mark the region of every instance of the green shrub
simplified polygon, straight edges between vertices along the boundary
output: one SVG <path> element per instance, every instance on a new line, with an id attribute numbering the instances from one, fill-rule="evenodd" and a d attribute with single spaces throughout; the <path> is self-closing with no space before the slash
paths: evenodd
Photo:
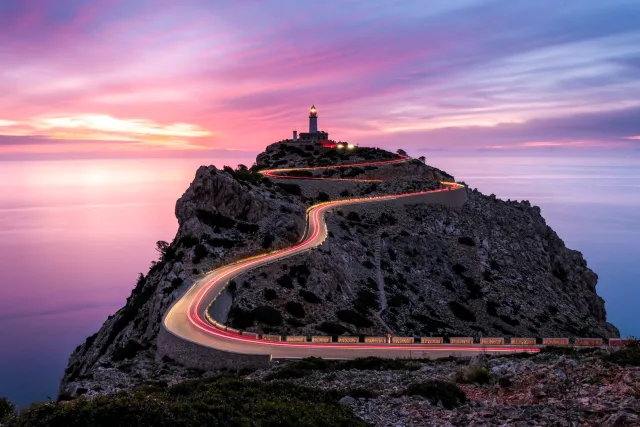
<path id="1" fill-rule="evenodd" d="M 488 300 L 486 304 L 487 308 L 487 312 L 490 316 L 497 317 L 498 317 L 497 309 L 501 306 L 498 302 L 492 300 Z"/>
<path id="2" fill-rule="evenodd" d="M 277 326 L 282 324 L 283 319 L 281 313 L 277 310 L 271 307 L 267 306 L 260 306 L 255 308 L 252 312 L 254 317 L 258 322 L 266 324 L 272 326 Z"/>
<path id="3" fill-rule="evenodd" d="M 475 246 L 475 242 L 473 238 L 466 236 L 464 236 L 457 239 L 460 244 L 472 247 Z"/>
<path id="4" fill-rule="evenodd" d="M 455 383 L 468 384 L 485 384 L 489 383 L 490 377 L 489 372 L 486 368 L 478 366 L 473 365 L 459 368 L 456 373 L 455 378 Z"/>
<path id="5" fill-rule="evenodd" d="M 324 426 L 365 427 L 365 423 L 357 418 L 350 410 L 338 404 L 340 393 L 307 388 L 291 384 L 284 385 L 278 382 L 268 383 L 226 377 L 213 380 L 203 380 L 181 383 L 166 389 L 138 390 L 131 392 L 99 397 L 89 400 L 81 398 L 65 403 L 46 403 L 33 405 L 13 420 L 9 421 L 7 427 L 38 427 L 53 426 L 76 427 L 142 427 L 152 426 L 157 427 L 190 426 L 197 427 L 254 426 L 307 427 Z"/>
<path id="6" fill-rule="evenodd" d="M 184 282 L 183 278 L 177 277 L 171 281 L 171 285 L 166 288 L 162 291 L 166 294 L 169 294 L 180 287 Z"/>
<path id="7" fill-rule="evenodd" d="M 231 228 L 236 225 L 236 221 L 233 219 L 225 216 L 216 212 L 216 213 L 201 209 L 197 209 L 196 212 L 196 217 L 203 223 L 211 227 L 227 228 Z"/>
<path id="8" fill-rule="evenodd" d="M 0 422 L 12 415 L 14 414 L 16 409 L 12 402 L 7 398 L 3 397 L 0 397 Z"/>
<path id="9" fill-rule="evenodd" d="M 482 287 L 475 283 L 475 280 L 471 277 L 464 277 L 463 280 L 469 292 L 469 298 L 472 299 L 477 299 L 481 298 L 484 294 L 482 291 Z"/>
<path id="10" fill-rule="evenodd" d="M 303 305 L 297 302 L 293 301 L 289 301 L 285 306 L 286 311 L 292 315 L 299 318 L 303 318 L 305 315 L 305 311 Z"/>
<path id="11" fill-rule="evenodd" d="M 267 376 L 265 379 L 269 380 L 278 379 L 285 379 L 302 378 L 308 376 L 313 371 L 326 371 L 331 369 L 335 363 L 321 358 L 314 357 L 304 358 L 304 359 L 286 364 L 283 368 Z"/>
<path id="12" fill-rule="evenodd" d="M 201 259 L 202 259 L 208 256 L 209 252 L 206 246 L 202 244 L 197 244 L 194 249 L 194 260 L 193 258 L 194 263 L 199 263 Z"/>
<path id="13" fill-rule="evenodd" d="M 382 213 L 377 220 L 378 224 L 383 225 L 395 225 L 397 222 L 397 218 L 392 215 L 386 213 Z"/>
<path id="14" fill-rule="evenodd" d="M 468 269 L 464 266 L 458 263 L 457 263 L 452 266 L 452 269 L 455 273 L 460 274 L 461 274 L 467 271 Z"/>
<path id="15" fill-rule="evenodd" d="M 130 359 L 136 356 L 137 353 L 146 349 L 147 347 L 133 340 L 129 340 L 124 346 L 117 347 L 112 356 L 112 361 L 121 361 L 126 359 Z"/>
<path id="16" fill-rule="evenodd" d="M 368 327 L 374 324 L 367 318 L 361 314 L 353 310 L 339 310 L 336 312 L 337 318 L 344 322 L 352 324 L 358 327 Z"/>
<path id="17" fill-rule="evenodd" d="M 517 326 L 521 323 L 516 319 L 514 319 L 506 315 L 499 315 L 498 317 L 503 321 L 508 324 L 512 326 Z"/>
<path id="18" fill-rule="evenodd" d="M 407 389 L 407 395 L 419 395 L 425 397 L 433 404 L 437 404 L 438 401 L 442 402 L 443 407 L 447 409 L 452 409 L 457 406 L 466 402 L 466 395 L 459 387 L 454 384 L 442 381 L 432 380 L 416 383 L 410 384 Z"/>
<path id="19" fill-rule="evenodd" d="M 277 299 L 277 294 L 275 290 L 273 289 L 267 288 L 264 290 L 264 294 L 265 300 L 269 301 Z"/>
<path id="20" fill-rule="evenodd" d="M 277 183 L 277 186 L 281 188 L 283 190 L 293 195 L 299 196 L 302 194 L 300 186 L 296 184 L 282 183 Z"/>
<path id="21" fill-rule="evenodd" d="M 455 292 L 456 290 L 451 281 L 451 280 L 446 279 L 441 282 L 441 283 L 444 287 L 452 292 Z"/>
<path id="22" fill-rule="evenodd" d="M 359 289 L 356 300 L 354 302 L 354 307 L 358 312 L 363 313 L 368 313 L 370 309 L 378 310 L 380 306 L 378 294 L 373 292 L 368 289 Z M 374 281 L 375 289 L 377 289 L 377 285 Z"/>
<path id="23" fill-rule="evenodd" d="M 465 321 L 471 322 L 475 322 L 476 318 L 474 314 L 465 306 L 461 304 L 456 301 L 451 301 L 448 305 L 454 315 L 459 319 Z"/>
<path id="24" fill-rule="evenodd" d="M 359 217 L 358 213 L 352 211 L 348 213 L 346 217 L 347 219 L 348 220 L 356 222 L 360 222 L 361 220 L 360 215 Z"/>
<path id="25" fill-rule="evenodd" d="M 319 192 L 317 199 L 320 202 L 326 202 L 330 200 L 330 196 L 326 193 L 322 192 Z"/>
<path id="26" fill-rule="evenodd" d="M 322 303 L 322 299 L 317 296 L 317 295 L 310 291 L 302 290 L 300 290 L 299 294 L 306 302 L 311 303 L 316 303 L 314 304 Z"/>
<path id="27" fill-rule="evenodd" d="M 292 289 L 294 288 L 292 278 L 287 273 L 276 280 L 276 283 L 281 286 L 285 288 Z"/>
<path id="28" fill-rule="evenodd" d="M 615 351 L 603 357 L 604 360 L 618 365 L 625 366 L 640 366 L 640 347 L 627 347 Z"/>
<path id="29" fill-rule="evenodd" d="M 211 238 L 207 240 L 208 244 L 213 247 L 222 247 L 228 249 L 232 248 L 238 244 L 239 242 L 235 240 L 228 239 L 222 238 Z"/>
<path id="30" fill-rule="evenodd" d="M 267 233 L 269 234 L 265 234 L 265 235 L 262 242 L 262 247 L 263 249 L 267 249 L 270 248 L 275 240 L 275 238 L 273 234 Z"/>
<path id="31" fill-rule="evenodd" d="M 311 273 L 307 265 L 303 264 L 298 264 L 300 265 L 295 265 L 290 267 L 289 270 L 289 274 L 294 277 L 309 277 Z"/>
<path id="32" fill-rule="evenodd" d="M 191 248 L 199 243 L 199 239 L 195 236 L 187 235 L 182 237 L 178 240 L 177 244 L 183 246 L 187 248 Z"/>
<path id="33" fill-rule="evenodd" d="M 290 317 L 285 319 L 285 322 L 290 325 L 294 327 L 302 327 L 306 326 L 306 323 L 295 318 L 292 318 Z"/>
<path id="34" fill-rule="evenodd" d="M 238 222 L 236 226 L 237 230 L 243 233 L 253 233 L 258 232 L 260 228 L 258 224 L 244 223 Z"/>
<path id="35" fill-rule="evenodd" d="M 388 299 L 388 305 L 391 307 L 399 307 L 410 304 L 410 299 L 406 296 L 402 294 L 397 294 Z"/>
<path id="36" fill-rule="evenodd" d="M 254 325 L 255 321 L 255 317 L 252 311 L 248 311 L 238 307 L 235 307 L 230 310 L 229 315 L 230 322 L 232 327 L 238 329 L 245 329 Z"/>

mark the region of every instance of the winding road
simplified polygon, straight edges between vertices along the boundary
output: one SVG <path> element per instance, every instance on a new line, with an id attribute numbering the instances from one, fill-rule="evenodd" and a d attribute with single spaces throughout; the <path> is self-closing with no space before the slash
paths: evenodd
<path id="1" fill-rule="evenodd" d="M 434 358 L 465 354 L 520 352 L 539 352 L 538 346 L 501 345 L 409 344 L 322 343 L 304 342 L 272 342 L 241 334 L 214 321 L 207 314 L 207 310 L 232 279 L 257 267 L 311 250 L 324 242 L 328 233 L 324 215 L 331 209 L 348 205 L 389 201 L 442 203 L 443 197 L 455 196 L 454 193 L 466 191 L 463 186 L 454 182 L 443 182 L 444 187 L 433 190 L 380 196 L 353 198 L 319 203 L 308 208 L 306 232 L 300 242 L 292 247 L 245 259 L 213 270 L 194 283 L 182 297 L 173 304 L 166 314 L 162 323 L 163 331 L 188 342 L 220 351 L 248 355 L 269 355 L 273 358 L 300 358 L 312 356 L 335 359 L 348 359 L 368 356 L 414 358 Z M 279 169 L 260 171 L 263 175 L 272 179 L 301 179 L 344 180 L 364 182 L 378 182 L 381 180 L 340 178 L 327 178 L 281 175 L 292 171 L 371 166 L 409 161 L 405 155 L 392 160 L 323 167 Z"/>

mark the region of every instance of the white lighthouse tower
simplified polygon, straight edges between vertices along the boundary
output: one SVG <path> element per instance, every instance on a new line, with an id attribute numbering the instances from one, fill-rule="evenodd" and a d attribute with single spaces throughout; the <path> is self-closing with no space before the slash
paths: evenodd
<path id="1" fill-rule="evenodd" d="M 310 109 L 309 122 L 309 133 L 301 132 L 298 136 L 298 140 L 302 142 L 313 142 L 324 141 L 328 140 L 329 136 L 327 132 L 318 130 L 317 115 L 317 110 L 314 104 Z"/>
<path id="2" fill-rule="evenodd" d="M 310 134 L 314 134 L 318 132 L 317 119 L 317 111 L 314 104 L 311 108 L 310 110 L 309 121 L 309 132 Z"/>

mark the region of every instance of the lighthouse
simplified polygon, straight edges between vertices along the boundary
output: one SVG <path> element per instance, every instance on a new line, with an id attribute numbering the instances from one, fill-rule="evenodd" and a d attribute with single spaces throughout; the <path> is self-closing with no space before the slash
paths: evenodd
<path id="1" fill-rule="evenodd" d="M 302 142 L 313 142 L 324 141 L 328 140 L 329 136 L 327 132 L 318 130 L 317 115 L 317 110 L 314 104 L 310 107 L 309 122 L 309 132 L 305 133 L 301 132 L 298 136 L 297 140 L 294 136 L 294 141 L 298 140 Z"/>
<path id="2" fill-rule="evenodd" d="M 309 134 L 313 134 L 318 132 L 317 119 L 317 111 L 315 105 L 312 105 L 311 110 L 310 108 L 309 123 Z"/>

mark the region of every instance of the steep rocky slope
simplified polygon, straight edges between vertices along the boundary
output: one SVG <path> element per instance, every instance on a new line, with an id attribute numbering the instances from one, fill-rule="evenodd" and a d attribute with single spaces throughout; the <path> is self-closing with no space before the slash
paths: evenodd
<path id="1" fill-rule="evenodd" d="M 538 208 L 526 202 L 505 202 L 470 190 L 467 206 L 458 210 L 437 206 L 409 206 L 373 205 L 335 212 L 326 217 L 331 234 L 326 245 L 305 255 L 259 269 L 237 279 L 230 287 L 233 297 L 230 309 L 230 323 L 250 330 L 308 334 L 329 333 L 383 333 L 389 330 L 398 335 L 523 335 L 527 336 L 560 335 L 618 336 L 616 328 L 606 322 L 603 302 L 595 292 L 597 277 L 589 268 L 579 252 L 569 250 L 545 223 Z M 155 341 L 165 310 L 204 272 L 243 257 L 294 244 L 303 233 L 305 208 L 316 201 L 360 195 L 388 194 L 437 187 L 440 180 L 452 180 L 450 175 L 415 160 L 397 165 L 339 169 L 336 176 L 383 178 L 383 184 L 263 179 L 254 168 L 218 169 L 212 166 L 199 168 L 191 185 L 175 206 L 180 228 L 171 244 L 159 244 L 160 258 L 145 275 L 141 275 L 125 306 L 106 321 L 100 330 L 72 353 L 60 388 L 62 394 L 103 393 L 128 388 L 149 378 L 176 379 L 195 374 L 166 361 L 154 362 Z M 260 167 L 300 167 L 394 158 L 384 150 L 358 149 L 345 154 L 330 150 L 313 151 L 281 144 L 272 146 L 256 160 Z M 226 318 L 226 308 L 221 308 L 215 314 Z"/>
<path id="2" fill-rule="evenodd" d="M 607 323 L 602 300 L 595 292 L 597 277 L 587 266 L 580 253 L 566 248 L 560 238 L 545 223 L 539 209 L 526 202 L 505 202 L 471 191 L 467 205 L 460 210 L 424 205 L 355 207 L 328 215 L 328 224 L 331 236 L 328 246 L 297 258 L 268 265 L 238 278 L 230 319 L 235 327 L 286 334 L 381 334 L 389 332 L 398 335 L 421 336 L 616 336 L 616 329 Z M 276 308 L 271 318 L 254 318 L 250 310 L 265 311 L 264 306 Z"/>

